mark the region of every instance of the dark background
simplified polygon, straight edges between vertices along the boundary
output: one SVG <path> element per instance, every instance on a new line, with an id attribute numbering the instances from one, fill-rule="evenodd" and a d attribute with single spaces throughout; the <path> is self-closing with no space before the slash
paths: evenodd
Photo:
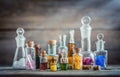
<path id="1" fill-rule="evenodd" d="M 92 32 L 92 49 L 94 52 L 95 48 L 95 41 L 97 40 L 96 35 L 101 32 L 104 33 L 105 37 L 104 40 L 106 41 L 105 48 L 108 52 L 108 64 L 111 65 L 111 64 L 118 65 L 120 64 L 120 15 L 120 0 L 0 0 L 0 66 L 5 66 L 12 65 L 12 63 L 16 47 L 15 36 L 16 38 L 16 29 L 19 27 L 23 27 L 25 30 L 25 36 L 27 40 L 25 41 L 32 40 L 33 40 L 41 45 L 42 49 L 47 49 L 47 44 L 48 40 L 53 39 L 59 40 L 58 39 L 58 35 L 61 34 L 66 34 L 68 35 L 67 40 L 68 43 L 69 39 L 69 30 L 71 29 L 75 29 L 75 35 L 76 47 L 81 47 L 80 43 L 80 33 L 79 29 L 81 25 L 81 18 L 86 15 L 90 16 L 92 19 L 91 25 L 93 29 Z"/>

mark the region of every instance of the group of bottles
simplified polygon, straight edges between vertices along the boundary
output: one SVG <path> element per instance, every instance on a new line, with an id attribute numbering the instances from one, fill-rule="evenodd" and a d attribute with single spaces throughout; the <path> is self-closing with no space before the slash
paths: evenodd
<path id="1" fill-rule="evenodd" d="M 104 35 L 101 33 L 100 32 L 97 36 L 98 41 L 96 43 L 96 51 L 94 52 L 91 51 L 91 31 L 92 29 L 90 25 L 91 18 L 87 16 L 86 16 L 81 19 L 82 27 L 80 28 L 81 38 L 81 48 L 75 48 L 74 31 L 75 30 L 71 30 L 70 32 L 70 36 L 68 46 L 66 44 L 66 39 L 67 35 L 59 35 L 59 44 L 57 47 L 57 41 L 55 40 L 49 40 L 48 43 L 48 48 L 47 53 L 45 50 L 41 51 L 41 48 L 39 44 L 35 44 L 34 41 L 28 41 L 25 46 L 25 42 L 26 38 L 24 36 L 24 29 L 22 28 L 18 28 L 16 32 L 17 34 L 16 40 L 17 46 L 14 58 L 13 64 L 13 68 L 18 69 L 28 69 L 33 70 L 37 69 L 44 70 L 50 69 L 51 71 L 64 70 L 72 69 L 77 70 L 82 70 L 91 68 L 93 66 L 102 67 L 100 68 L 104 69 L 106 68 L 107 60 L 107 50 L 104 50 L 104 45 L 105 41 L 103 41 Z"/>

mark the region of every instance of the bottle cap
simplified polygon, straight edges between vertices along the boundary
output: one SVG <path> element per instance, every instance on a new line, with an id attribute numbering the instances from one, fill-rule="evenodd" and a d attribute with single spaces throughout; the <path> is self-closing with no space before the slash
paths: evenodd
<path id="1" fill-rule="evenodd" d="M 55 40 L 49 40 L 49 44 L 56 44 L 57 41 Z"/>

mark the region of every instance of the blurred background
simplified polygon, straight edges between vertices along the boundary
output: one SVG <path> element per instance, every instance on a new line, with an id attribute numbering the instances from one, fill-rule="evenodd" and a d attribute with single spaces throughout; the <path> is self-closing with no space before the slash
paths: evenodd
<path id="1" fill-rule="evenodd" d="M 11 66 L 12 64 L 15 51 L 16 47 L 15 36 L 16 38 L 16 29 L 19 27 L 23 27 L 25 30 L 25 36 L 27 40 L 26 41 L 30 40 L 34 40 L 37 43 L 41 45 L 42 49 L 47 49 L 47 44 L 49 39 L 54 39 L 58 40 L 58 35 L 63 34 L 67 34 L 67 44 L 69 41 L 69 31 L 73 29 L 75 30 L 75 37 L 76 47 L 81 47 L 81 37 L 79 28 L 81 27 L 81 18 L 86 15 L 91 17 L 92 19 L 91 23 L 92 29 L 92 51 L 96 51 L 95 45 L 95 41 L 97 41 L 97 37 L 96 39 L 97 34 L 101 32 L 105 34 L 104 40 L 106 41 L 105 48 L 108 52 L 108 64 L 111 65 L 119 65 L 120 63 L 120 14 L 120 1 L 118 0 L 0 0 L 0 66 Z"/>

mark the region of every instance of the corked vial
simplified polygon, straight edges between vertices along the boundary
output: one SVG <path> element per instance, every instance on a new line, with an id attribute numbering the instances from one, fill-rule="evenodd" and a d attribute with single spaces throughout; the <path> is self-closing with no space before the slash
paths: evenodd
<path id="1" fill-rule="evenodd" d="M 57 52 L 56 51 L 57 44 L 56 46 L 57 41 L 55 40 L 49 40 L 48 45 L 48 55 L 52 55 L 55 56 Z"/>
<path id="2" fill-rule="evenodd" d="M 46 50 L 42 51 L 40 58 L 40 70 L 46 70 L 48 67 L 48 61 L 47 56 L 48 58 L 46 51 L 44 51 Z"/>
<path id="3" fill-rule="evenodd" d="M 39 57 L 41 53 L 41 46 L 39 44 L 35 44 L 34 46 L 35 48 L 36 54 L 35 52 L 36 56 L 36 69 L 39 69 L 40 67 L 40 57 Z"/>
<path id="4" fill-rule="evenodd" d="M 82 54 L 80 53 L 81 49 L 82 48 L 75 48 L 76 51 L 73 55 L 73 69 L 76 70 L 82 70 Z"/>
<path id="5" fill-rule="evenodd" d="M 41 46 L 39 44 L 35 44 L 34 46 L 36 51 L 36 56 L 39 56 L 41 53 Z"/>

